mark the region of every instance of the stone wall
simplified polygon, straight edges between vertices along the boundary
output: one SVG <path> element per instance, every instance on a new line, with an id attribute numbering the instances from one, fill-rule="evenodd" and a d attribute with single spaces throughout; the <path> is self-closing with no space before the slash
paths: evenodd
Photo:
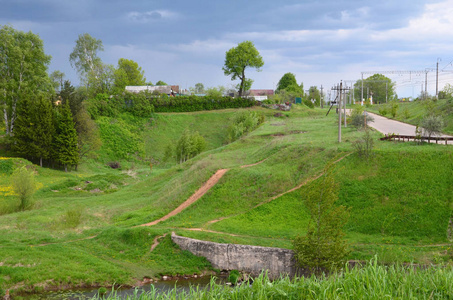
<path id="1" fill-rule="evenodd" d="M 222 270 L 237 270 L 247 272 L 256 275 L 260 274 L 262 270 L 268 270 L 268 276 L 275 279 L 281 275 L 295 276 L 297 270 L 293 259 L 294 255 L 292 250 L 277 248 L 253 246 L 248 245 L 226 244 L 217 243 L 199 240 L 178 236 L 172 232 L 172 239 L 181 249 L 189 251 L 195 255 L 205 257 L 211 263 L 214 268 Z"/>

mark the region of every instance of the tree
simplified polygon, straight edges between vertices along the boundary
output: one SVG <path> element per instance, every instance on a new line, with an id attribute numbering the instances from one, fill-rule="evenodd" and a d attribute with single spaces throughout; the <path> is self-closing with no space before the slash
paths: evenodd
<path id="1" fill-rule="evenodd" d="M 208 88 L 205 90 L 206 94 L 206 96 L 215 97 L 219 97 L 223 96 L 226 90 L 227 89 L 223 86 L 220 86 L 216 87 L 212 87 Z"/>
<path id="2" fill-rule="evenodd" d="M 310 100 L 311 102 L 312 99 L 316 101 L 315 102 L 314 105 L 319 106 L 320 106 L 321 97 L 320 92 L 316 86 L 311 86 L 309 89 L 308 100 Z"/>
<path id="3" fill-rule="evenodd" d="M 53 119 L 52 105 L 50 99 L 41 98 L 36 104 L 35 113 L 36 111 L 35 119 L 34 134 L 33 138 L 36 149 L 36 155 L 40 162 L 40 166 L 43 167 L 43 159 L 48 160 L 51 156 L 51 150 L 52 142 L 55 130 L 54 128 Z"/>
<path id="4" fill-rule="evenodd" d="M 195 84 L 195 93 L 198 94 L 202 94 L 205 92 L 204 85 L 202 83 L 199 83 Z"/>
<path id="5" fill-rule="evenodd" d="M 176 152 L 176 158 L 179 163 L 182 163 L 195 156 L 202 152 L 206 147 L 206 143 L 204 138 L 197 132 L 192 132 L 185 130 L 183 134 L 178 141 L 176 145 L 175 154 Z"/>
<path id="6" fill-rule="evenodd" d="M 3 111 L 3 118 L 5 125 L 7 135 L 12 135 L 14 128 L 16 119 L 18 115 L 16 109 L 20 101 L 27 97 L 31 99 L 34 96 L 51 93 L 51 84 L 47 72 L 51 57 L 45 54 L 42 40 L 36 35 L 31 32 L 26 33 L 16 30 L 9 26 L 5 25 L 0 28 L 0 106 Z"/>
<path id="7" fill-rule="evenodd" d="M 276 93 L 286 89 L 291 86 L 298 86 L 295 75 L 293 73 L 287 72 L 289 73 L 285 73 L 279 81 L 277 85 Z"/>
<path id="8" fill-rule="evenodd" d="M 423 129 L 423 135 L 428 136 L 428 141 L 430 141 L 431 136 L 436 135 L 440 135 L 443 128 L 443 120 L 441 116 L 438 116 L 433 114 L 429 114 L 422 119 L 420 125 Z"/>
<path id="9" fill-rule="evenodd" d="M 306 201 L 305 206 L 310 214 L 310 220 L 308 226 L 306 236 L 297 236 L 293 242 L 293 246 L 296 260 L 301 267 L 307 267 L 314 271 L 319 271 L 323 269 L 335 269 L 343 264 L 348 251 L 347 246 L 342 229 L 347 221 L 348 214 L 345 207 L 334 205 L 338 198 L 338 185 L 334 179 L 333 164 L 329 163 L 324 170 L 324 174 L 310 185 Z"/>
<path id="10" fill-rule="evenodd" d="M 363 80 L 363 95 L 365 99 L 369 99 L 372 95 L 373 99 L 373 103 L 384 103 L 389 100 L 393 99 L 395 96 L 395 83 L 389 78 L 381 74 L 375 74 Z M 354 93 L 355 98 L 360 99 L 362 91 L 362 80 L 358 80 L 354 85 Z"/>
<path id="11" fill-rule="evenodd" d="M 56 70 L 52 72 L 49 77 L 56 92 L 60 92 L 63 87 L 63 80 L 65 76 L 65 75 L 63 72 Z"/>
<path id="12" fill-rule="evenodd" d="M 21 167 L 16 169 L 13 173 L 11 177 L 11 181 L 14 192 L 19 196 L 20 201 L 19 210 L 23 211 L 31 207 L 32 203 L 32 198 L 36 188 L 35 184 L 33 171 L 28 170 L 26 166 Z"/>
<path id="13" fill-rule="evenodd" d="M 78 141 L 73 119 L 69 105 L 69 102 L 61 106 L 60 112 L 57 115 L 57 121 L 56 134 L 54 140 L 53 147 L 55 156 L 58 162 L 60 162 L 64 167 L 66 173 L 69 166 L 76 166 L 78 163 L 79 156 L 77 147 Z"/>
<path id="14" fill-rule="evenodd" d="M 146 79 L 144 75 L 144 72 L 141 67 L 139 67 L 138 63 L 132 60 L 125 59 L 121 57 L 118 61 L 118 66 L 116 70 L 115 68 L 114 75 L 114 87 L 117 92 L 124 91 L 125 86 L 141 86 L 146 84 Z"/>
<path id="15" fill-rule="evenodd" d="M 167 86 L 168 84 L 163 81 L 159 80 L 158 83 L 157 81 L 155 85 L 158 86 Z"/>
<path id="16" fill-rule="evenodd" d="M 77 71 L 79 75 L 82 80 L 87 79 L 90 73 L 93 74 L 97 74 L 96 70 L 102 62 L 98 55 L 98 51 L 104 51 L 102 41 L 92 37 L 92 36 L 86 33 L 79 35 L 72 53 L 70 54 L 69 59 L 71 64 Z"/>
<path id="17" fill-rule="evenodd" d="M 252 41 L 245 41 L 240 43 L 239 43 L 237 47 L 234 47 L 227 51 L 226 54 L 225 63 L 223 69 L 225 75 L 232 75 L 231 80 L 239 79 L 240 81 L 238 87 L 239 97 L 243 96 L 244 92 L 250 88 L 253 82 L 254 81 L 245 77 L 245 70 L 247 67 L 256 68 L 258 72 L 264 64 L 263 59 L 254 45 Z"/>

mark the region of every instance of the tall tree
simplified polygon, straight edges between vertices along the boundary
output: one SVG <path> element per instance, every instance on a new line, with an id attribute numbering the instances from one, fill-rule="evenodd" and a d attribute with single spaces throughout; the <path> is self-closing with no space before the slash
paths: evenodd
<path id="1" fill-rule="evenodd" d="M 79 35 L 72 53 L 70 54 L 69 59 L 71 64 L 77 71 L 82 79 L 86 78 L 90 73 L 96 74 L 95 70 L 102 62 L 98 55 L 98 51 L 104 51 L 102 41 L 97 39 L 86 33 L 83 34 Z"/>
<path id="2" fill-rule="evenodd" d="M 54 70 L 50 75 L 50 79 L 55 90 L 57 92 L 61 91 L 62 87 L 63 89 L 63 84 L 65 75 L 64 73 L 58 70 Z"/>
<path id="3" fill-rule="evenodd" d="M 205 91 L 204 85 L 201 83 L 196 83 L 195 85 L 195 89 L 194 89 L 196 94 L 203 94 Z"/>
<path id="4" fill-rule="evenodd" d="M 13 138 L 14 143 L 12 145 L 12 149 L 20 156 L 25 158 L 30 159 L 37 157 L 37 150 L 34 143 L 34 136 L 35 118 L 36 114 L 35 109 L 35 105 L 29 97 L 25 97 L 18 103 L 17 108 L 17 116 L 15 123 L 15 128 Z"/>
<path id="5" fill-rule="evenodd" d="M 46 98 L 41 97 L 36 104 L 35 115 L 35 120 L 34 133 L 33 138 L 36 149 L 36 155 L 40 162 L 40 166 L 43 167 L 43 159 L 47 160 L 51 157 L 51 152 L 52 142 L 55 131 L 53 120 L 52 104 L 50 100 Z"/>
<path id="6" fill-rule="evenodd" d="M 118 66 L 114 73 L 114 85 L 116 92 L 124 91 L 125 86 L 140 86 L 146 84 L 146 79 L 144 75 L 144 72 L 141 67 L 139 67 L 138 63 L 132 60 L 125 59 L 121 57 L 118 62 Z"/>
<path id="7" fill-rule="evenodd" d="M 311 86 L 309 89 L 308 100 L 310 100 L 311 102 L 312 99 L 315 100 L 314 106 L 320 106 L 320 103 L 321 97 L 319 89 L 315 86 Z"/>
<path id="8" fill-rule="evenodd" d="M 239 79 L 238 89 L 239 97 L 243 96 L 245 91 L 251 88 L 253 80 L 249 79 L 245 77 L 245 70 L 247 67 L 256 68 L 258 72 L 264 64 L 264 62 L 260 54 L 251 41 L 245 41 L 240 43 L 226 52 L 225 63 L 223 69 L 225 75 L 231 75 L 231 80 Z"/>
<path id="9" fill-rule="evenodd" d="M 164 86 L 169 85 L 163 81 L 159 80 L 158 83 L 157 81 L 155 85 L 158 86 Z"/>
<path id="10" fill-rule="evenodd" d="M 57 116 L 57 123 L 56 132 L 53 144 L 54 153 L 57 160 L 59 162 L 64 166 L 66 173 L 69 166 L 77 166 L 79 158 L 78 150 L 77 145 L 78 144 L 77 133 L 75 129 L 75 125 L 73 119 L 69 105 L 69 103 L 65 103 L 67 104 L 62 105 L 61 110 Z"/>
<path id="11" fill-rule="evenodd" d="M 375 74 L 363 80 L 363 97 L 368 100 L 372 96 L 374 103 L 384 103 L 391 100 L 395 97 L 395 83 L 389 78 L 381 74 Z M 362 80 L 358 80 L 354 85 L 354 95 L 356 99 L 360 99 L 362 91 Z"/>
<path id="12" fill-rule="evenodd" d="M 295 75 L 293 73 L 287 72 L 289 73 L 285 73 L 279 81 L 277 85 L 276 91 L 278 92 L 282 90 L 286 90 L 288 87 L 293 86 L 298 86 Z"/>
<path id="13" fill-rule="evenodd" d="M 5 125 L 7 135 L 12 135 L 17 117 L 17 105 L 23 99 L 29 97 L 31 100 L 33 96 L 50 93 L 52 89 L 47 70 L 51 57 L 45 54 L 42 40 L 36 35 L 31 32 L 26 33 L 16 30 L 9 26 L 5 25 L 0 28 L 0 106 L 3 111 L 3 118 Z"/>

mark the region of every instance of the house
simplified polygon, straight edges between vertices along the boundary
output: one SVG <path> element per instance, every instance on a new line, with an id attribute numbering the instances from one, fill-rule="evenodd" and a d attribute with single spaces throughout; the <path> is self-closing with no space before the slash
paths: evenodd
<path id="1" fill-rule="evenodd" d="M 257 101 L 261 101 L 269 99 L 267 98 L 274 95 L 274 90 L 268 89 L 252 89 L 248 91 L 247 90 L 248 97 L 252 97 Z"/>
<path id="2" fill-rule="evenodd" d="M 125 89 L 127 92 L 138 93 L 146 91 L 150 93 L 153 93 L 166 94 L 169 96 L 174 96 L 179 95 L 179 86 L 177 85 L 169 85 L 165 86 L 126 86 Z"/>

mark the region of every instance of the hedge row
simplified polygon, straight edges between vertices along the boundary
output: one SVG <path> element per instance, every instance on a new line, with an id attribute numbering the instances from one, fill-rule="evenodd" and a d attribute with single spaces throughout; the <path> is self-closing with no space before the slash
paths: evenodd
<path id="1" fill-rule="evenodd" d="M 166 95 L 157 96 L 152 94 L 146 93 L 132 94 L 134 93 L 127 93 L 120 95 L 110 96 L 106 94 L 99 94 L 94 98 L 87 100 L 87 108 L 93 119 L 102 116 L 114 117 L 119 113 L 128 112 L 135 116 L 142 117 L 150 116 L 154 112 L 190 112 L 208 110 L 251 107 L 256 105 L 256 101 L 252 99 L 240 98 L 208 96 L 185 96 L 169 97 Z"/>

